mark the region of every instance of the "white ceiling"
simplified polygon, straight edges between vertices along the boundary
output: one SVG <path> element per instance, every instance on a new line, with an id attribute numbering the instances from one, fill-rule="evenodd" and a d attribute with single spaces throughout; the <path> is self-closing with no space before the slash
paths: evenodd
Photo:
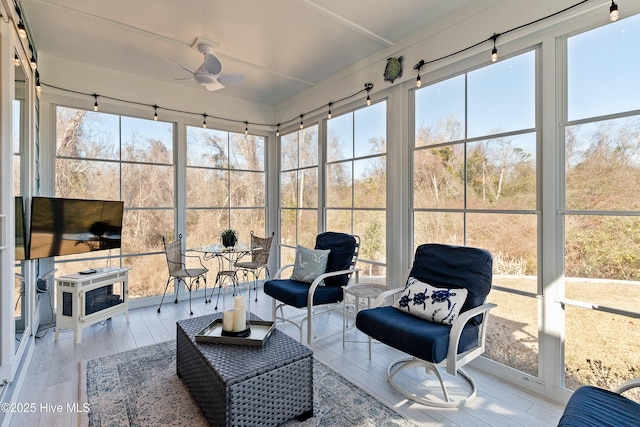
<path id="1" fill-rule="evenodd" d="M 576 0 L 410 0 L 186 0 L 17 0 L 31 33 L 31 39 L 40 57 L 85 64 L 136 76 L 144 76 L 149 87 L 184 89 L 185 85 L 196 92 L 201 91 L 203 99 L 214 99 L 216 93 L 273 107 L 303 91 L 327 81 L 331 76 L 347 74 L 364 65 L 383 66 L 386 58 L 420 46 L 419 53 L 427 49 L 443 54 L 488 37 L 487 28 L 499 32 L 558 11 L 577 2 Z M 215 53 L 222 63 L 222 73 L 240 73 L 246 76 L 242 84 L 211 93 L 191 80 L 176 80 L 190 77 L 189 73 L 168 61 L 196 70 L 204 59 L 193 44 L 200 38 L 218 44 Z M 433 44 L 433 35 L 452 29 L 444 40 L 445 46 Z M 56 76 L 47 75 L 44 65 L 40 70 L 43 83 L 55 82 Z M 404 65 L 406 76 L 412 75 L 413 59 L 409 58 Z M 606 10 L 606 0 L 595 0 L 591 8 L 603 3 Z"/>
<path id="2" fill-rule="evenodd" d="M 405 38 L 445 19 L 450 19 L 466 8 L 481 10 L 482 5 L 497 4 L 500 0 L 397 0 L 385 2 L 366 0 L 192 0 L 187 1 L 165 0 L 142 1 L 120 0 L 21 0 L 19 4 L 29 27 L 38 54 L 93 65 L 126 73 L 147 76 L 150 85 L 158 81 L 198 87 L 197 82 L 174 80 L 180 78 L 188 78 L 190 74 L 165 59 L 195 70 L 202 62 L 202 56 L 193 44 L 199 38 L 217 43 L 216 55 L 222 63 L 222 73 L 243 73 L 246 77 L 242 85 L 222 89 L 225 95 L 269 105 L 274 105 L 364 59 L 381 52 L 394 53 L 394 47 Z M 45 75 L 41 78 L 46 82 L 52 80 Z M 404 64 L 407 69 L 414 64 Z"/>

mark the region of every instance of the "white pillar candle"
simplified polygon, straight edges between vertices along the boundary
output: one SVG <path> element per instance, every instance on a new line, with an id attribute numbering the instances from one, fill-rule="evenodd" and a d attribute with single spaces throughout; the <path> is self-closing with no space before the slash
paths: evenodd
<path id="1" fill-rule="evenodd" d="M 233 331 L 238 332 L 242 331 L 246 329 L 246 312 L 244 308 L 237 308 L 233 310 Z"/>
<path id="2" fill-rule="evenodd" d="M 245 307 L 245 301 L 244 297 L 239 295 L 234 298 L 234 308 L 237 309 L 244 309 Z"/>
<path id="3" fill-rule="evenodd" d="M 233 331 L 234 329 L 234 312 L 230 310 L 223 313 L 223 330 L 226 331 Z"/>

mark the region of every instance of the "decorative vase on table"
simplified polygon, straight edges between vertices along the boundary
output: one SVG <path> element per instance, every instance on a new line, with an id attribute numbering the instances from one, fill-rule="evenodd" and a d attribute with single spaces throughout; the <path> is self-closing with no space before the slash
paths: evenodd
<path id="1" fill-rule="evenodd" d="M 237 231 L 232 229 L 226 229 L 221 232 L 221 240 L 224 247 L 234 247 L 237 243 Z"/>

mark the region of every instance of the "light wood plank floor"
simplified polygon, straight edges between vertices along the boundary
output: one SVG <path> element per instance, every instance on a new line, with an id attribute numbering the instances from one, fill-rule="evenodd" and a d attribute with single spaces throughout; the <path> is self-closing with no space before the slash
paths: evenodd
<path id="1" fill-rule="evenodd" d="M 466 369 L 478 384 L 478 397 L 465 407 L 458 409 L 435 409 L 409 402 L 393 390 L 386 380 L 386 366 L 402 354 L 384 345 L 374 343 L 372 359 L 368 358 L 366 337 L 357 330 L 347 332 L 347 339 L 361 342 L 347 342 L 343 348 L 341 333 L 324 339 L 313 345 L 314 356 L 420 426 L 556 426 L 562 412 L 562 406 L 511 386 L 500 379 L 470 368 Z M 81 343 L 74 346 L 72 330 L 62 330 L 56 343 L 53 328 L 42 338 L 37 339 L 34 353 L 19 399 L 23 403 L 35 402 L 38 408 L 62 405 L 66 409 L 61 414 L 53 410 L 26 414 L 14 414 L 10 426 L 63 426 L 77 426 L 77 414 L 66 412 L 67 403 L 77 401 L 79 369 L 79 362 L 139 347 L 174 339 L 176 335 L 176 321 L 189 317 L 188 299 L 177 304 L 165 303 L 160 314 L 155 311 L 158 306 L 130 309 L 130 323 L 126 324 L 125 315 L 119 315 L 109 320 L 84 329 Z M 326 327 L 319 328 L 318 333 L 342 331 L 342 314 L 338 312 L 319 318 Z M 259 290 L 259 303 L 251 302 L 251 310 L 264 319 L 271 318 L 271 299 Z M 202 297 L 193 300 L 194 317 L 214 312 L 214 304 L 205 304 Z M 279 328 L 297 339 L 300 333 L 291 326 L 278 324 Z M 220 303 L 219 309 L 224 310 L 233 306 L 231 292 Z M 405 381 L 413 381 L 408 375 Z"/>

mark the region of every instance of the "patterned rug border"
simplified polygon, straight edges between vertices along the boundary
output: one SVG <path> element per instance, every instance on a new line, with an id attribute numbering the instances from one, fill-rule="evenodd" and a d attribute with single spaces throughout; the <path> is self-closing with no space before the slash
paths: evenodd
<path id="1" fill-rule="evenodd" d="M 87 378 L 87 372 L 86 368 L 87 364 L 87 361 L 83 360 L 78 363 L 78 380 L 77 401 L 79 405 L 86 403 L 88 403 L 88 399 L 86 386 Z M 78 418 L 77 423 L 78 427 L 88 427 L 88 416 L 84 416 L 87 414 L 78 413 Z"/>
<path id="2" fill-rule="evenodd" d="M 102 359 L 107 359 L 125 353 L 139 353 L 144 354 L 150 347 L 167 345 L 172 342 L 175 346 L 175 340 L 169 340 L 160 343 L 156 343 L 145 346 L 132 349 L 110 355 L 98 357 L 82 361 L 78 363 L 78 403 L 82 408 L 82 405 L 89 402 L 87 386 L 87 367 L 89 362 Z M 364 389 L 358 384 L 343 376 L 343 375 L 321 361 L 314 356 L 314 365 L 319 364 L 327 371 L 343 382 L 354 388 L 361 393 L 396 416 L 401 420 L 391 420 L 385 425 L 412 426 L 416 425 L 407 419 L 394 408 L 387 405 L 378 398 Z M 80 427 L 89 427 L 89 417 L 87 413 L 79 412 L 77 425 Z M 312 421 L 316 418 L 315 413 L 319 405 L 315 390 L 314 391 L 314 417 L 307 421 Z M 304 426 L 308 424 L 294 421 L 292 422 L 287 422 L 286 425 Z M 316 387 L 316 381 L 314 381 L 314 390 Z"/>

